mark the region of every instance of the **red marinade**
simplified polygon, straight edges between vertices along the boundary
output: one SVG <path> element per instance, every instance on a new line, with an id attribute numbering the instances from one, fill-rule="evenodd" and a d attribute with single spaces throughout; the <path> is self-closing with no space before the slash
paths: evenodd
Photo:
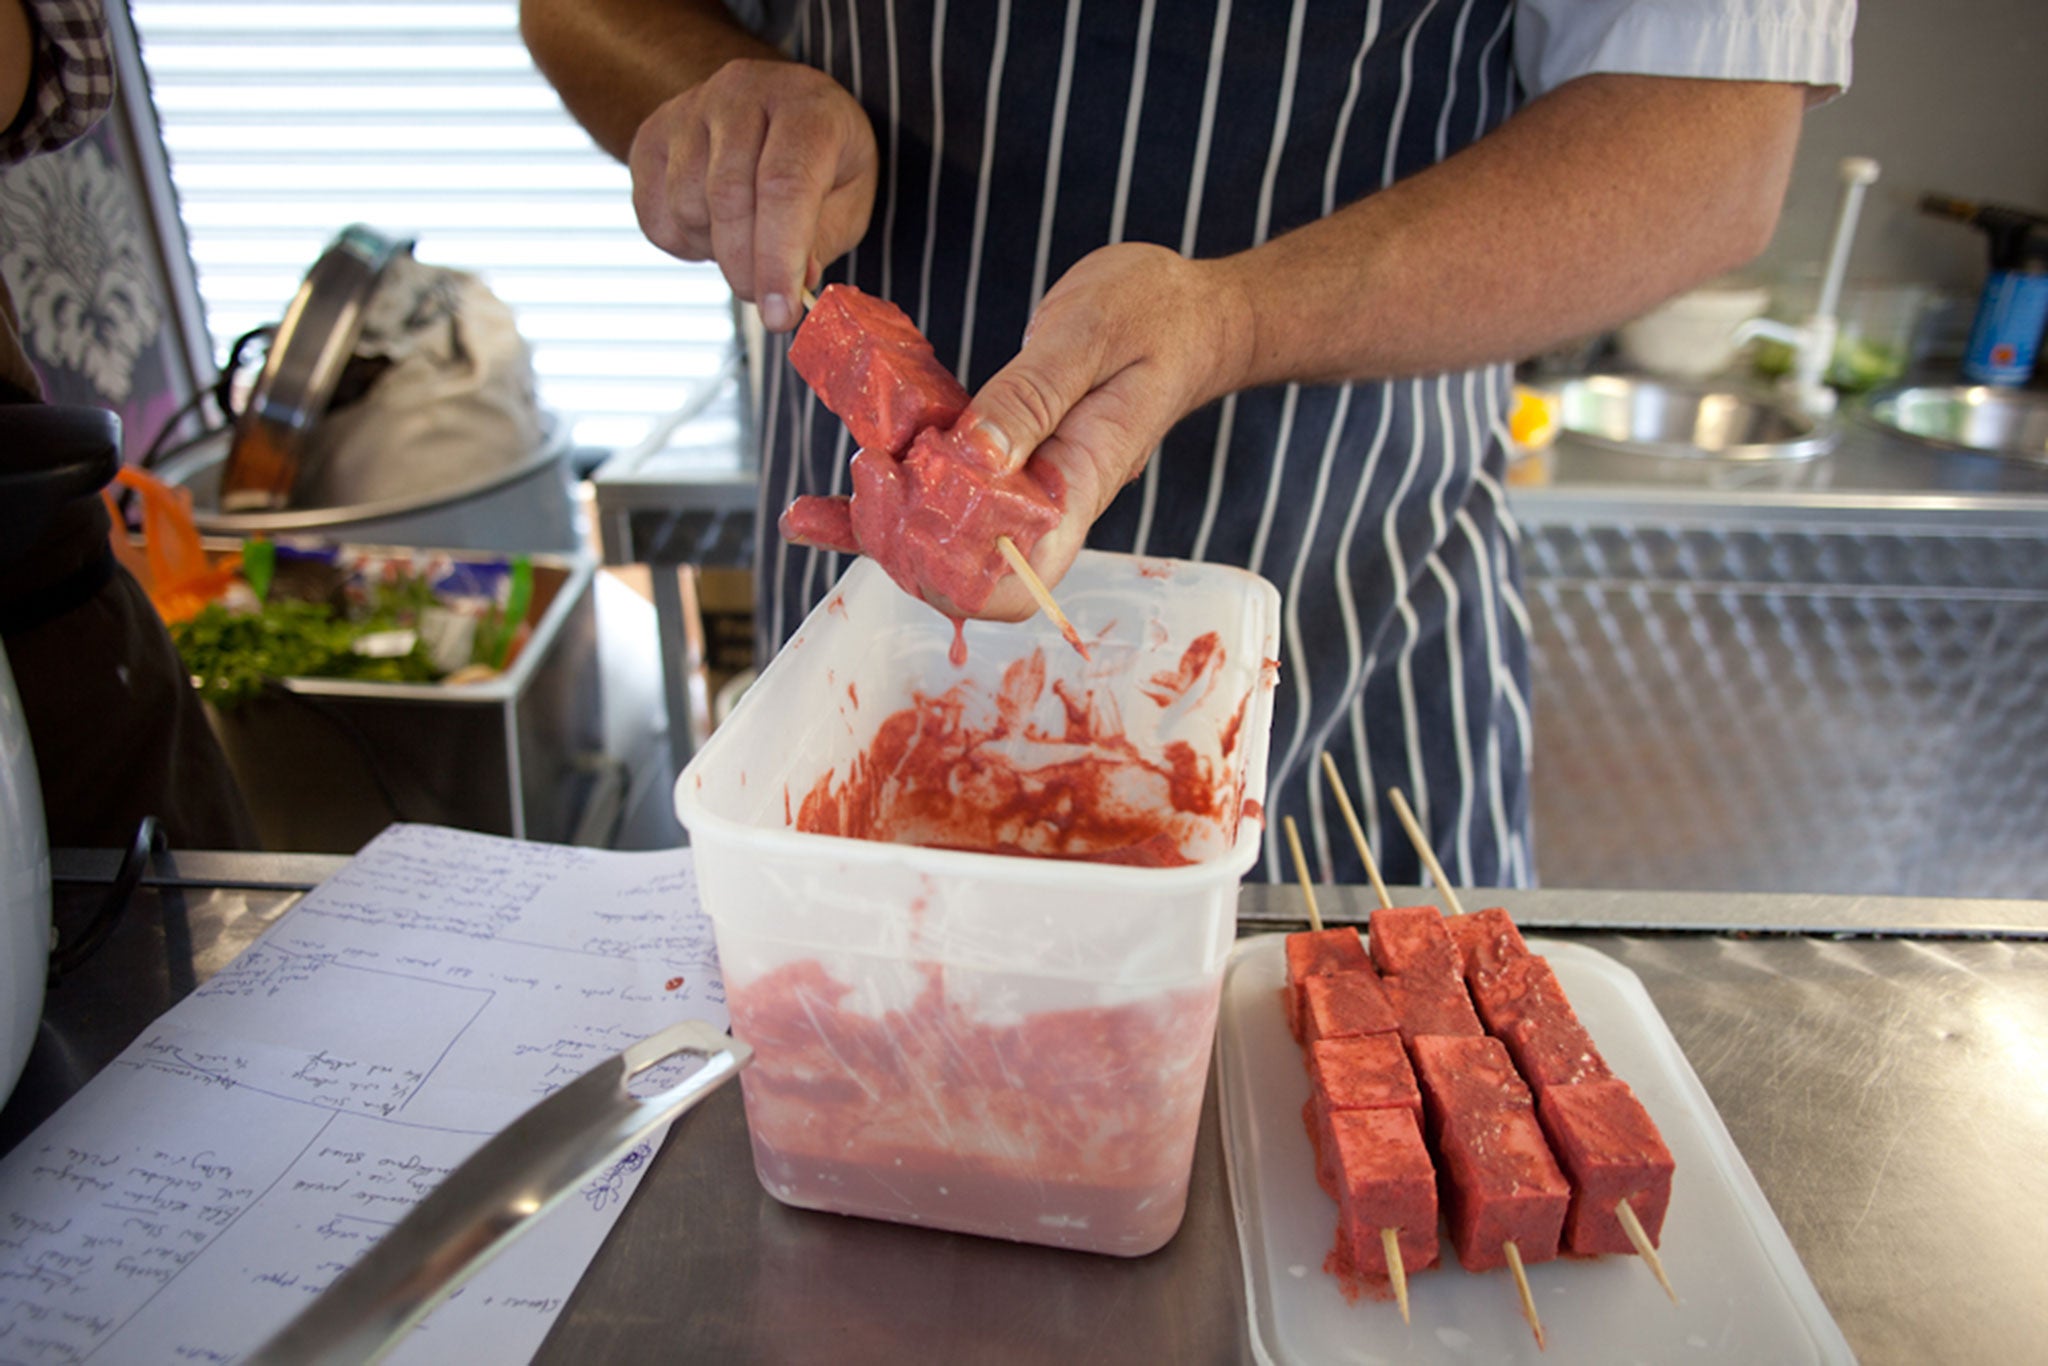
<path id="1" fill-rule="evenodd" d="M 1529 951 L 1517 927 L 1503 908 L 1489 908 L 1480 911 L 1446 918 L 1445 925 L 1457 949 L 1467 979 L 1501 970 L 1509 961 L 1529 955 Z"/>
<path id="2" fill-rule="evenodd" d="M 805 959 L 735 987 L 730 999 L 733 1032 L 755 1049 L 755 1061 L 741 1076 L 758 1173 L 769 1191 L 788 1204 L 1119 1255 L 1138 1256 L 1166 1243 L 1180 1223 L 1204 1090 L 1217 997 L 1213 989 L 1170 991 L 1125 1005 L 982 1017 L 974 1006 L 949 994 L 943 967 L 908 966 L 924 983 L 910 1006 L 873 1013 L 816 961 Z"/>
<path id="3" fill-rule="evenodd" d="M 1394 1227 L 1405 1273 L 1412 1274 L 1435 1266 L 1439 1260 L 1438 1209 L 1435 1170 L 1411 1112 L 1401 1109 L 1343 1111 L 1331 1117 L 1332 1164 L 1337 1174 L 1335 1197 L 1340 1209 L 1339 1253 L 1332 1258 L 1354 1274 L 1376 1279 L 1390 1276 L 1380 1230 Z"/>
<path id="4" fill-rule="evenodd" d="M 850 431 L 859 448 L 851 463 L 852 498 L 807 496 L 796 499 L 781 517 L 780 534 L 794 542 L 873 557 L 910 595 L 939 600 L 967 613 L 979 611 L 1010 566 L 996 544 L 1005 535 L 1025 554 L 1060 518 L 1065 489 L 1050 466 L 1009 471 L 982 432 L 957 421 L 969 397 L 900 308 L 848 286 L 828 286 L 797 332 L 789 351 L 792 364 Z"/>
<path id="5" fill-rule="evenodd" d="M 1353 1038 L 1366 1035 L 1397 1032 L 1399 1022 L 1376 974 L 1368 970 L 1313 977 L 1303 982 L 1303 1043 L 1310 1045 L 1322 1040 Z"/>
<path id="6" fill-rule="evenodd" d="M 1304 1042 L 1304 983 L 1308 977 L 1371 969 L 1363 940 L 1354 928 L 1341 927 L 1334 929 L 1301 932 L 1288 935 L 1283 942 L 1286 962 L 1285 1007 L 1290 1032 L 1297 1042 Z"/>
<path id="7" fill-rule="evenodd" d="M 1462 983 L 1454 978 L 1447 979 L 1424 976 L 1382 978 L 1383 992 L 1396 1017 L 1398 1030 L 1403 1041 L 1412 1046 L 1426 1036 L 1483 1036 L 1485 1032 Z"/>
<path id="8" fill-rule="evenodd" d="M 1588 1033 L 1574 1015 L 1545 1011 L 1524 1015 L 1499 1036 L 1531 1090 L 1540 1097 L 1550 1088 L 1611 1079 L 1613 1075 Z"/>
<path id="9" fill-rule="evenodd" d="M 1510 960 L 1498 971 L 1479 974 L 1468 979 L 1472 999 L 1489 1032 L 1502 1035 L 1521 1018 L 1536 1011 L 1576 1019 L 1563 989 L 1546 959 L 1532 954 Z"/>
<path id="10" fill-rule="evenodd" d="M 1458 953 L 1445 925 L 1445 916 L 1434 906 L 1374 909 L 1369 918 L 1368 940 L 1374 965 L 1383 976 L 1457 980 L 1462 976 Z"/>
<path id="11" fill-rule="evenodd" d="M 1614 1212 L 1619 1201 L 1626 1199 L 1652 1244 L 1657 1244 L 1670 1196 L 1675 1163 L 1656 1126 L 1626 1083 L 1610 1080 L 1552 1087 L 1539 1098 L 1538 1113 L 1562 1167 L 1570 1176 L 1573 1193 L 1564 1235 L 1566 1249 L 1576 1254 L 1629 1253 L 1636 1251 Z"/>
<path id="12" fill-rule="evenodd" d="M 1500 1041 L 1482 1035 L 1466 1037 L 1420 1037 L 1409 1046 L 1415 1073 L 1425 1105 L 1431 1140 L 1436 1141 L 1448 1116 L 1461 1113 L 1482 1113 L 1499 1109 L 1532 1109 L 1534 1100 L 1515 1070 L 1511 1059 Z"/>
<path id="13" fill-rule="evenodd" d="M 1221 833 L 1233 836 L 1242 813 L 1242 775 L 1225 763 L 1206 760 L 1187 741 L 1171 741 L 1158 756 L 1145 754 L 1125 734 L 1113 708 L 1054 680 L 1050 690 L 1063 702 L 1064 726 L 1053 732 L 1029 719 L 1048 687 L 1043 651 L 1035 650 L 1006 669 L 990 718 L 972 719 L 975 686 L 966 681 L 938 696 L 915 695 L 913 705 L 889 715 L 844 776 L 829 769 L 797 803 L 794 826 L 803 832 L 960 850 L 1155 866 L 1191 862 L 1188 852 Z"/>
<path id="14" fill-rule="evenodd" d="M 1552 1155 L 1533 1108 L 1504 1108 L 1483 1112 L 1452 1113 L 1444 1122 L 1438 1140 L 1441 1192 L 1449 1235 L 1462 1265 L 1472 1272 L 1505 1266 L 1504 1242 L 1512 1240 L 1525 1264 L 1556 1257 L 1572 1190 Z"/>
<path id="15" fill-rule="evenodd" d="M 891 302 L 836 283 L 825 288 L 790 342 L 788 359 L 828 409 L 847 426 L 858 448 L 893 457 L 901 455 L 919 432 L 929 427 L 950 427 L 968 403 L 969 394 L 941 362 L 908 315 Z"/>
<path id="16" fill-rule="evenodd" d="M 1026 554 L 1059 521 L 1064 490 L 1053 467 L 1041 464 L 1013 473 L 999 473 L 996 457 L 978 433 L 955 427 L 920 431 L 900 460 L 865 448 L 853 458 L 850 525 L 861 552 L 877 560 L 901 588 L 914 595 L 937 596 L 970 613 L 982 607 L 1001 578 L 1012 570 L 996 543 L 1005 534 Z"/>
<path id="17" fill-rule="evenodd" d="M 1309 1046 L 1307 1062 L 1311 1079 L 1311 1095 L 1302 1116 L 1316 1154 L 1318 1180 L 1327 1194 L 1337 1198 L 1333 1151 L 1330 1141 L 1332 1115 L 1351 1110 L 1395 1108 L 1411 1112 L 1419 1133 L 1423 1118 L 1422 1098 L 1406 1054 L 1395 1035 L 1381 1034 L 1343 1040 L 1328 1040 Z"/>

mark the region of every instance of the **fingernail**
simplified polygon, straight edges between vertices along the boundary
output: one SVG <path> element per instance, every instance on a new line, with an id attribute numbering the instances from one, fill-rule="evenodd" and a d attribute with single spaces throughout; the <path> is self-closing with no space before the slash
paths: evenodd
<path id="1" fill-rule="evenodd" d="M 794 324 L 794 316 L 790 301 L 786 296 L 778 293 L 771 293 L 762 298 L 760 310 L 764 326 L 771 331 L 783 331 Z"/>
<path id="2" fill-rule="evenodd" d="M 977 415 L 975 422 L 976 433 L 991 449 L 1000 460 L 1007 461 L 1011 454 L 1011 442 L 1003 430 L 992 421 Z"/>

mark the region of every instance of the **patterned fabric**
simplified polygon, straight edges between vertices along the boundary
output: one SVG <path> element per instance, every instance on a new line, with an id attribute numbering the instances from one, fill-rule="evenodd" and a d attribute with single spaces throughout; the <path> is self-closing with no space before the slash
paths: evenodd
<path id="1" fill-rule="evenodd" d="M 9 165 L 69 144 L 87 132 L 110 108 L 116 92 L 115 66 L 101 0 L 22 0 L 32 29 L 34 57 L 30 88 L 18 117 L 0 136 L 0 165 Z"/>
<path id="2" fill-rule="evenodd" d="M 1240 252 L 1440 161 L 1494 128 L 1521 99 L 1514 0 L 1221 0 L 949 5 L 946 0 L 812 0 L 795 17 L 788 50 L 841 81 L 869 111 L 883 158 L 870 236 L 826 273 L 900 304 L 972 390 L 1013 354 L 1037 300 L 1080 256 L 1109 241 L 1152 241 L 1196 257 Z M 1531 884 L 1528 629 L 1504 484 L 1507 366 L 1414 379 L 1329 386 L 1292 384 L 1234 394 L 1183 420 L 1091 532 L 1096 548 L 1243 564 L 1283 591 L 1282 652 L 1268 778 L 1265 878 L 1289 878 L 1281 818 L 1297 819 L 1318 875 L 1361 883 L 1364 871 L 1325 781 L 1318 755 L 1333 755 L 1389 882 L 1424 881 L 1386 792 L 1406 793 L 1449 876 L 1462 886 Z M 772 346 L 764 387 L 762 526 L 799 493 L 844 493 L 850 440 Z M 780 645 L 845 568 L 840 556 L 779 543 L 762 546 L 757 613 L 764 652 Z"/>

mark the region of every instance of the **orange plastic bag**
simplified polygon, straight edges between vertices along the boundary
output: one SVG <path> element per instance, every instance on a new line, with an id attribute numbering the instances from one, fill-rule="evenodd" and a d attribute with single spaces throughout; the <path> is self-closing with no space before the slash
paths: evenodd
<path id="1" fill-rule="evenodd" d="M 142 470 L 124 466 L 116 475 L 116 482 L 136 492 L 142 504 L 142 545 L 139 551 L 128 535 L 111 489 L 102 492 L 114 524 L 111 539 L 114 554 L 144 587 L 166 624 L 188 620 L 225 591 L 241 567 L 239 552 L 215 559 L 203 546 L 192 511 L 191 491 L 172 487 Z"/>

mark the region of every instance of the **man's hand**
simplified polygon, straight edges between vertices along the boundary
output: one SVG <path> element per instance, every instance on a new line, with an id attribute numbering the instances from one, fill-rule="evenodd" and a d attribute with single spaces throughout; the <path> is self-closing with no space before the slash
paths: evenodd
<path id="1" fill-rule="evenodd" d="M 1168 430 L 1186 414 L 1238 386 L 1251 336 L 1247 303 L 1210 263 L 1191 261 L 1161 246 L 1123 243 L 1099 249 L 1078 262 L 1048 291 L 1028 327 L 1023 348 L 972 400 L 960 422 L 1003 451 L 1008 469 L 1042 461 L 1056 471 L 1065 492 L 1063 519 L 1031 548 L 1030 561 L 1048 585 L 1055 584 L 1071 565 L 1090 528 L 1125 484 L 1136 478 Z M 1023 585 L 1012 576 L 1003 581 L 977 616 L 1020 621 L 1038 609 Z"/>
<path id="2" fill-rule="evenodd" d="M 801 321 L 800 293 L 814 283 L 823 266 L 853 247 L 866 232 L 876 189 L 877 151 L 866 113 L 843 87 L 819 71 L 789 61 L 740 59 L 728 62 L 706 80 L 661 104 L 638 128 L 629 154 L 635 207 L 642 230 L 653 243 L 681 259 L 716 261 L 736 295 L 759 305 L 765 327 L 780 333 Z"/>

